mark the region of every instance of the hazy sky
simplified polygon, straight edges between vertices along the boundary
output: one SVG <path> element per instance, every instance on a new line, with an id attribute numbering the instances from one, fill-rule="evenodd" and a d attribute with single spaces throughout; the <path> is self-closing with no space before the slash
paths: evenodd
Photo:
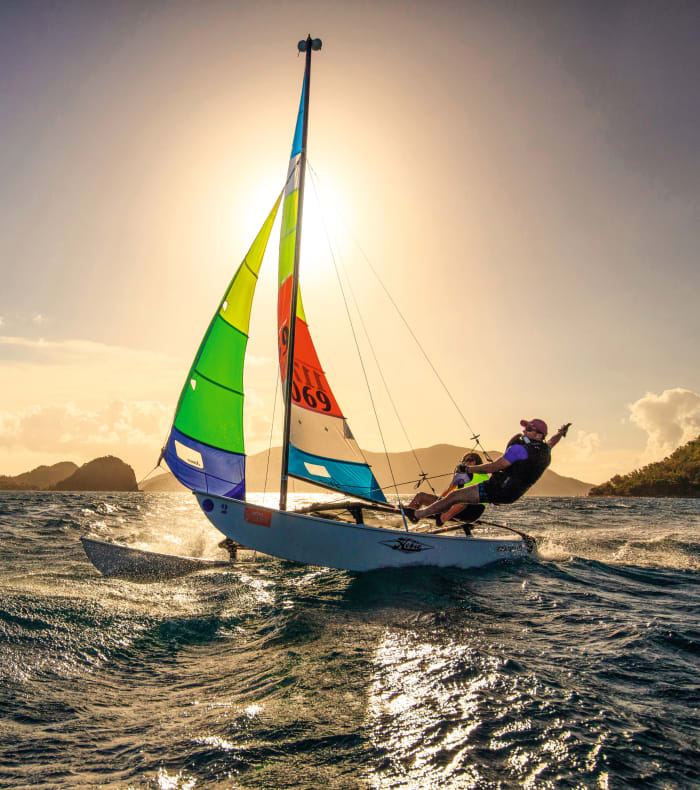
<path id="1" fill-rule="evenodd" d="M 313 62 L 309 161 L 317 174 L 327 223 L 340 214 L 347 230 L 335 228 L 336 261 L 347 272 L 413 447 L 442 442 L 467 445 L 469 433 L 376 287 L 363 256 L 379 273 L 471 425 L 488 448 L 500 449 L 523 417 L 575 423 L 555 454 L 553 470 L 595 483 L 660 457 L 700 432 L 699 291 L 700 277 L 700 3 L 692 1 L 408 2 L 40 2 L 4 0 L 0 5 L 0 474 L 15 474 L 40 464 L 117 454 L 143 475 L 155 462 L 190 362 L 218 300 L 284 183 L 304 66 L 295 44 L 309 32 L 325 43 Z M 336 321 L 342 309 L 313 190 L 308 182 L 302 273 L 307 316 L 328 376 L 361 444 L 375 451 L 381 446 L 346 328 Z M 251 332 L 247 411 L 251 452 L 267 446 L 274 390 L 276 260 L 271 254 L 265 262 Z M 390 413 L 381 420 L 390 450 L 408 446 Z"/>

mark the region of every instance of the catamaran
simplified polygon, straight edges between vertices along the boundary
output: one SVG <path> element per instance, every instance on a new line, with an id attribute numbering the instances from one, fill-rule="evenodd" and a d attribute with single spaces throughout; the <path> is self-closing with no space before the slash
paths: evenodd
<path id="1" fill-rule="evenodd" d="M 204 513 L 218 530 L 232 540 L 265 554 L 303 563 L 355 571 L 412 566 L 475 567 L 506 558 L 524 557 L 535 547 L 530 537 L 506 538 L 410 532 L 401 508 L 390 505 L 361 451 L 325 375 L 307 325 L 299 284 L 301 240 L 307 153 L 312 53 L 321 50 L 322 42 L 309 36 L 297 46 L 305 56 L 304 77 L 286 184 L 225 293 L 201 343 L 180 396 L 172 426 L 162 454 L 175 477 L 194 492 Z M 285 409 L 279 507 L 272 508 L 246 502 L 243 420 L 243 373 L 251 309 L 260 267 L 279 205 L 283 203 L 279 251 L 278 331 L 279 367 L 283 385 Z M 352 520 L 329 519 L 320 505 L 293 512 L 287 508 L 289 478 L 304 480 L 351 497 L 351 501 L 325 506 L 345 509 Z M 397 514 L 398 529 L 364 524 L 363 510 Z"/>
<path id="2" fill-rule="evenodd" d="M 470 536 L 455 525 L 458 534 L 446 534 L 449 529 L 410 531 L 402 507 L 390 504 L 363 455 L 327 379 L 307 324 L 299 284 L 301 240 L 307 153 L 312 53 L 321 50 L 321 40 L 308 37 L 297 45 L 306 58 L 300 102 L 285 186 L 228 286 L 202 340 L 177 403 L 173 422 L 161 454 L 175 477 L 193 491 L 203 512 L 220 532 L 240 545 L 267 555 L 303 563 L 353 571 L 422 566 L 473 568 L 500 560 L 526 557 L 535 547 L 534 539 L 516 530 L 518 537 Z M 282 211 L 279 251 L 277 320 L 279 367 L 285 405 L 279 507 L 273 508 L 246 501 L 246 458 L 243 426 L 244 392 L 243 375 L 252 305 L 261 264 L 280 204 Z M 342 501 L 312 505 L 295 511 L 287 509 L 289 478 L 307 481 L 350 498 Z M 366 512 L 374 513 L 395 524 L 375 526 L 364 522 Z"/>

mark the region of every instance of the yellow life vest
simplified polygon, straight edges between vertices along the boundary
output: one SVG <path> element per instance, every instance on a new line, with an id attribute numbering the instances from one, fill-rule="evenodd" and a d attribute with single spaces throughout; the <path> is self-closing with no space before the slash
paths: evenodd
<path id="1" fill-rule="evenodd" d="M 458 484 L 454 487 L 459 489 L 476 485 L 489 479 L 489 475 L 485 473 L 474 473 L 471 481 L 465 484 Z"/>

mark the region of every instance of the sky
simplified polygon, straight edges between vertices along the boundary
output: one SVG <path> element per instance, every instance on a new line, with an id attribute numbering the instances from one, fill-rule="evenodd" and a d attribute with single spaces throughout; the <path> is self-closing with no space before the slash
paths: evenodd
<path id="1" fill-rule="evenodd" d="M 0 13 L 0 474 L 17 474 L 42 464 L 116 454 L 133 466 L 139 479 L 155 465 L 194 353 L 222 294 L 284 184 L 304 69 L 296 44 L 309 33 L 324 42 L 313 58 L 307 190 L 301 284 L 307 317 L 329 380 L 359 442 L 369 450 L 419 448 L 442 442 L 467 446 L 473 432 L 488 449 L 501 449 L 525 417 L 574 425 L 554 453 L 553 470 L 594 484 L 654 461 L 700 433 L 699 293 L 700 277 L 700 3 L 676 1 L 430 2 L 95 2 L 4 0 Z M 278 442 L 281 418 L 275 395 L 275 230 L 258 288 L 246 372 L 246 427 L 249 453 Z M 351 331 L 343 318 L 348 301 L 362 350 L 375 403 L 367 394 Z"/>

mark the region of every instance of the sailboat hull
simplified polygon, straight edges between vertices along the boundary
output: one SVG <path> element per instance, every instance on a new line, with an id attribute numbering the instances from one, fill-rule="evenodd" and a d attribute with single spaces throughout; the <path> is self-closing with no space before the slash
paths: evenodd
<path id="1" fill-rule="evenodd" d="M 246 547 L 283 559 L 314 565 L 352 571 L 367 571 L 388 568 L 436 566 L 441 567 L 476 568 L 498 561 L 523 558 L 529 554 L 524 540 L 423 534 L 334 521 L 287 511 L 281 511 L 209 494 L 195 491 L 201 508 L 215 527 L 226 536 Z"/>
<path id="2" fill-rule="evenodd" d="M 81 541 L 87 557 L 104 576 L 146 582 L 160 581 L 184 576 L 197 571 L 232 567 L 229 562 L 166 554 L 137 549 L 119 544 L 106 542 L 81 536 Z"/>

